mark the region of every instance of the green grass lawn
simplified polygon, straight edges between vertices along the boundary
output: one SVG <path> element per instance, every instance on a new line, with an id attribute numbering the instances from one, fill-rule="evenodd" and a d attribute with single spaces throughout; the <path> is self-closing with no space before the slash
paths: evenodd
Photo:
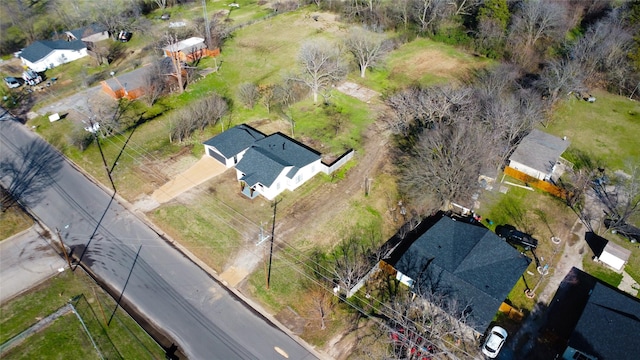
<path id="1" fill-rule="evenodd" d="M 110 358 L 136 359 L 141 358 L 160 359 L 164 357 L 164 352 L 143 329 L 119 307 L 109 326 L 104 325 L 115 308 L 115 301 L 101 290 L 91 279 L 80 270 L 73 272 L 66 270 L 29 292 L 3 305 L 0 309 L 0 343 L 4 343 L 75 298 L 72 302 L 83 319 L 93 338 L 105 357 Z M 99 358 L 74 313 L 60 318 L 50 326 L 29 338 L 19 347 L 7 354 L 7 358 L 18 359 L 34 359 Z"/>
<path id="2" fill-rule="evenodd" d="M 516 187 L 509 187 L 509 191 L 505 194 L 497 192 L 483 192 L 481 200 L 481 207 L 476 211 L 483 216 L 483 223 L 493 231 L 497 225 L 509 224 L 514 225 L 517 229 L 533 235 L 539 242 L 536 254 L 541 261 L 541 265 L 548 264 L 552 267 L 562 260 L 561 254 L 566 240 L 574 243 L 578 241 L 569 232 L 577 218 L 571 209 L 558 199 L 541 191 L 531 191 Z M 535 287 L 540 278 L 534 260 L 527 269 L 535 275 L 529 275 L 527 271 L 523 274 L 524 280 L 520 279 L 510 294 L 508 298 L 515 307 L 529 311 L 533 309 L 535 301 L 526 297 L 524 291 L 527 285 L 531 288 Z M 552 236 L 560 237 L 563 242 L 559 245 L 555 245 L 550 240 Z M 547 283 L 543 280 L 536 290 L 537 294 L 542 292 Z M 526 255 L 533 260 L 533 255 L 528 251 Z M 511 179 L 514 183 L 518 180 Z M 487 223 L 490 219 L 492 224 Z"/>
<path id="3" fill-rule="evenodd" d="M 601 90 L 596 90 L 591 94 L 597 98 L 596 103 L 589 103 L 571 96 L 560 104 L 554 112 L 553 119 L 549 127 L 542 130 L 560 137 L 567 136 L 571 143 L 566 156 L 570 161 L 575 154 L 582 153 L 588 155 L 594 163 L 613 171 L 626 168 L 625 162 L 630 161 L 640 164 L 640 141 L 638 135 L 640 131 L 640 103 L 632 101 L 625 97 L 614 95 Z"/>
<path id="4" fill-rule="evenodd" d="M 100 357 L 93 347 L 91 342 L 78 319 L 73 313 L 69 313 L 57 319 L 49 326 L 45 330 L 35 333 L 25 342 L 12 349 L 3 355 L 3 359 L 40 359 L 44 358 L 51 359 L 100 359 Z"/>

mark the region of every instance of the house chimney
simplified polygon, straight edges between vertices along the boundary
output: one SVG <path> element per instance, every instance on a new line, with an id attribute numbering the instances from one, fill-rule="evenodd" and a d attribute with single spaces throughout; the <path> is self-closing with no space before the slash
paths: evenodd
<path id="1" fill-rule="evenodd" d="M 285 144 L 283 141 L 282 148 L 284 151 L 285 149 Z"/>

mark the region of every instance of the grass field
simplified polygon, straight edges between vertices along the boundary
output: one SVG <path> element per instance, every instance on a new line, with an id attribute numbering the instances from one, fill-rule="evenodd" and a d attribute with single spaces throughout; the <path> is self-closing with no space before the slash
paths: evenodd
<path id="1" fill-rule="evenodd" d="M 155 359 L 164 358 L 164 351 L 125 312 L 118 308 L 109 326 L 105 325 L 115 308 L 115 301 L 106 294 L 87 276 L 80 269 L 75 272 L 66 271 L 47 281 L 31 291 L 3 305 L 0 309 L 0 343 L 4 343 L 66 304 L 71 301 L 82 318 L 102 354 L 109 359 L 136 359 L 140 358 Z M 23 343 L 6 354 L 1 355 L 3 359 L 52 359 L 75 358 L 90 359 L 99 357 L 77 318 L 72 312 L 59 318 L 48 327 L 30 337 Z"/>
<path id="2" fill-rule="evenodd" d="M 595 90 L 592 94 L 597 99 L 595 103 L 589 103 L 571 96 L 560 104 L 554 112 L 553 119 L 549 127 L 543 130 L 560 137 L 567 136 L 571 144 L 569 148 L 567 157 L 571 160 L 579 153 L 585 154 L 590 157 L 593 163 L 613 171 L 626 168 L 626 162 L 630 161 L 636 164 L 640 163 L 640 141 L 638 137 L 640 133 L 640 103 L 632 101 L 625 97 L 614 95 L 601 90 Z"/>
<path id="3" fill-rule="evenodd" d="M 57 319 L 43 331 L 34 334 L 25 342 L 17 346 L 5 354 L 3 354 L 3 359 L 37 359 L 46 357 L 52 359 L 72 358 L 75 359 L 100 359 L 99 355 L 93 347 L 91 342 L 78 319 L 73 313 L 69 313 Z"/>
<path id="4" fill-rule="evenodd" d="M 5 211 L 0 211 L 0 241 L 4 240 L 23 231 L 27 229 L 33 225 L 33 220 L 18 207 L 14 206 Z"/>
<path id="5" fill-rule="evenodd" d="M 353 78 L 364 85 L 384 94 L 389 93 L 406 86 L 411 85 L 429 86 L 458 80 L 470 70 L 490 65 L 493 62 L 484 58 L 475 57 L 452 46 L 436 42 L 428 39 L 419 38 L 401 46 L 390 54 L 382 65 L 369 73 L 365 79 Z"/>

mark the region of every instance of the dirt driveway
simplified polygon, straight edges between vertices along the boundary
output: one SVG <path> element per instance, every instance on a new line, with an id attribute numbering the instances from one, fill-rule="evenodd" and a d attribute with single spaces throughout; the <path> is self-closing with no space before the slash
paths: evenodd
<path id="1" fill-rule="evenodd" d="M 188 169 L 157 189 L 150 197 L 159 204 L 164 203 L 176 197 L 184 192 L 213 178 L 223 173 L 227 168 L 221 163 L 209 156 L 204 155 L 200 160 Z"/>

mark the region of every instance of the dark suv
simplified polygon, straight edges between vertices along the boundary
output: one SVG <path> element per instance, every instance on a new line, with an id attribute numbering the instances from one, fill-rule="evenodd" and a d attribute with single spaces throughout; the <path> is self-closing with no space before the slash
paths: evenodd
<path id="1" fill-rule="evenodd" d="M 538 244 L 538 240 L 527 234 L 517 230 L 514 226 L 510 225 L 498 225 L 496 228 L 496 234 L 501 237 L 505 239 L 509 243 L 522 246 L 526 250 L 535 249 Z"/>

